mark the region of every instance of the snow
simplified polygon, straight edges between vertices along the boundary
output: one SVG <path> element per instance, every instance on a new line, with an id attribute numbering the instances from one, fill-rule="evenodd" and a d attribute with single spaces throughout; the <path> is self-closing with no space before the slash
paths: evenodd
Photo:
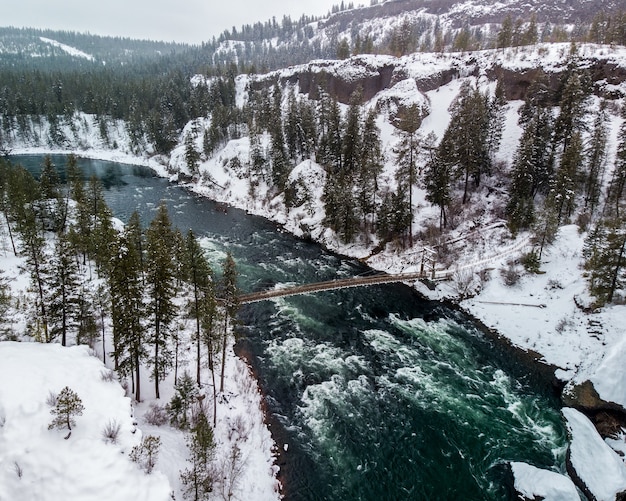
<path id="1" fill-rule="evenodd" d="M 165 501 L 170 499 L 170 485 L 165 475 L 157 470 L 148 476 L 127 458 L 130 449 L 139 443 L 142 433 L 135 425 L 130 400 L 116 381 L 106 381 L 102 378 L 109 370 L 83 346 L 67 348 L 54 344 L 3 342 L 0 346 L 0 464 L 0 500 L 79 500 L 83 501 L 107 499 L 134 501 Z M 82 416 L 78 416 L 70 438 L 64 441 L 67 430 L 47 430 L 52 418 L 49 406 L 46 401 L 50 392 L 57 394 L 67 385 L 80 396 L 85 409 Z M 117 443 L 106 443 L 102 435 L 104 427 L 111 421 L 121 425 Z"/>
<path id="2" fill-rule="evenodd" d="M 546 501 L 572 501 L 580 499 L 575 486 L 569 477 L 556 472 L 542 469 L 536 467 L 522 462 L 511 462 L 510 464 L 515 480 L 514 485 L 517 492 L 528 499 L 542 499 Z"/>
<path id="3" fill-rule="evenodd" d="M 40 37 L 40 40 L 45 43 L 52 45 L 61 49 L 65 52 L 72 56 L 86 59 L 90 61 L 94 61 L 94 57 L 80 50 L 75 48 L 51 39 L 43 37 Z"/>
<path id="4" fill-rule="evenodd" d="M 617 493 L 626 491 L 626 467 L 623 461 L 599 436 L 594 426 L 586 416 L 571 407 L 562 409 L 571 438 L 569 453 L 570 461 L 578 476 L 598 501 L 613 501 Z"/>

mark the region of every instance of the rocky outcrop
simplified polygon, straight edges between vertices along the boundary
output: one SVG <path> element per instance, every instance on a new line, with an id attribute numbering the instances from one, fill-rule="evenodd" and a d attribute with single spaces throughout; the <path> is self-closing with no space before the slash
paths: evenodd
<path id="1" fill-rule="evenodd" d="M 626 410 L 621 406 L 612 402 L 608 402 L 602 399 L 596 391 L 592 382 L 588 380 L 578 384 L 570 383 L 564 388 L 562 394 L 562 400 L 565 406 L 572 407 L 584 413 L 591 420 L 602 437 L 616 437 L 622 427 L 626 427 Z"/>

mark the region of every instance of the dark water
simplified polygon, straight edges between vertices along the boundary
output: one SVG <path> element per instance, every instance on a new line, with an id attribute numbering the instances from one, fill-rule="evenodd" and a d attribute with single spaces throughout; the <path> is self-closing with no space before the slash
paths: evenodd
<path id="1" fill-rule="evenodd" d="M 537 466 L 559 470 L 563 468 L 565 436 L 557 400 L 505 351 L 492 343 L 468 319 L 438 303 L 421 300 L 410 288 L 400 285 L 388 285 L 299 296 L 244 306 L 239 314 L 241 345 L 251 353 L 270 409 L 276 419 L 274 432 L 290 446 L 284 456 L 287 500 L 514 500 L 505 464 L 508 460 L 525 461 Z M 107 203 L 124 222 L 136 208 L 147 224 L 161 199 L 167 200 L 173 222 L 185 231 L 190 227 L 198 234 L 216 269 L 228 250 L 234 254 L 240 274 L 240 288 L 247 292 L 289 282 L 302 283 L 367 273 L 360 263 L 338 257 L 278 230 L 272 223 L 194 196 L 143 169 L 105 162 L 80 160 L 85 172 L 100 175 L 105 181 Z M 35 169 L 42 157 L 19 157 L 20 162 Z M 65 163 L 63 157 L 52 158 L 60 166 Z"/>

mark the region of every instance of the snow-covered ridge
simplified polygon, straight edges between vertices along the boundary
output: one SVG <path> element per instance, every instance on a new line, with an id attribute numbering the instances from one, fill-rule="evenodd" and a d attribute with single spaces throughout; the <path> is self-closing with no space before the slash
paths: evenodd
<path id="1" fill-rule="evenodd" d="M 72 56 L 86 59 L 90 61 L 94 61 L 96 59 L 92 56 L 80 50 L 70 46 L 48 38 L 43 37 L 39 37 L 42 42 L 47 43 L 53 46 L 57 47 L 61 49 L 67 53 Z"/>
<path id="2" fill-rule="evenodd" d="M 567 43 L 532 45 L 531 46 L 458 53 L 416 53 L 398 58 L 391 56 L 359 55 L 343 60 L 313 60 L 308 63 L 274 71 L 263 75 L 252 75 L 249 79 L 250 88 L 269 87 L 276 82 L 298 84 L 300 92 L 309 93 L 320 83 L 319 77 L 324 76 L 340 102 L 347 103 L 351 92 L 359 85 L 363 87 L 365 98 L 370 99 L 377 93 L 406 79 L 413 79 L 422 93 L 449 83 L 452 79 L 474 76 L 492 80 L 503 71 L 508 71 L 507 78 L 522 85 L 530 85 L 525 72 L 540 69 L 546 73 L 558 74 L 564 71 L 572 57 L 572 45 Z M 596 86 L 596 92 L 600 94 L 617 91 L 622 95 L 626 94 L 625 89 L 618 87 L 623 83 L 626 72 L 626 47 L 591 44 L 582 44 L 576 48 L 578 64 L 582 68 L 592 68 Z"/>

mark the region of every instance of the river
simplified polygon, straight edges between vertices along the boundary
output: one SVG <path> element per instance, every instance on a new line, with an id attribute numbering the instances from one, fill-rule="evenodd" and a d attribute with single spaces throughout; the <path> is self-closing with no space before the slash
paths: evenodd
<path id="1" fill-rule="evenodd" d="M 494 343 L 467 317 L 437 302 L 423 300 L 410 288 L 399 284 L 333 291 L 244 305 L 238 315 L 238 348 L 247 353 L 266 397 L 273 435 L 285 450 L 280 459 L 287 500 L 515 500 L 506 466 L 510 459 L 560 471 L 564 469 L 566 434 L 560 417 L 559 402 L 546 383 L 532 377 L 527 369 L 507 350 Z M 184 232 L 191 227 L 198 236 L 216 270 L 228 250 L 232 253 L 238 266 L 240 290 L 247 293 L 285 283 L 305 283 L 364 274 L 369 271 L 357 261 L 336 256 L 311 243 L 300 241 L 266 220 L 200 198 L 142 168 L 101 161 L 79 159 L 79 164 L 87 175 L 96 174 L 104 181 L 106 200 L 117 217 L 124 221 L 137 209 L 147 225 L 162 199 L 167 202 L 172 221 Z M 19 156 L 14 159 L 36 172 L 42 161 L 42 156 Z M 53 162 L 62 169 L 66 161 L 63 156 L 53 156 Z"/>

